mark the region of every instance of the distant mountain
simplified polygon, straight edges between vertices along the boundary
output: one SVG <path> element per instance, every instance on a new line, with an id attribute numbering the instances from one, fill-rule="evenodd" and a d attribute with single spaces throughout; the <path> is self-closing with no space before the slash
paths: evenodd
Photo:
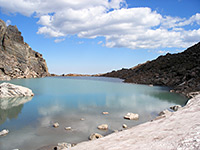
<path id="1" fill-rule="evenodd" d="M 45 59 L 43 59 L 42 54 L 39 53 L 31 49 L 31 48 L 28 44 L 24 42 L 23 38 L 21 35 L 21 33 L 16 26 L 11 26 L 10 24 L 7 28 L 5 22 L 0 19 L 0 80 L 8 80 L 14 78 L 29 78 L 44 77 L 49 75 L 48 70 Z"/>
<path id="2" fill-rule="evenodd" d="M 117 71 L 113 71 L 109 73 L 104 74 L 101 76 L 110 77 L 116 77 L 124 79 L 124 82 L 134 83 L 141 84 L 151 84 L 156 85 L 167 86 L 173 88 L 175 92 L 182 93 L 186 95 L 190 92 L 199 91 L 200 91 L 200 41 L 199 43 L 189 48 L 183 52 L 182 53 L 174 54 L 169 54 L 169 53 L 164 56 L 160 56 L 156 59 L 139 65 L 129 69 L 124 69 Z"/>

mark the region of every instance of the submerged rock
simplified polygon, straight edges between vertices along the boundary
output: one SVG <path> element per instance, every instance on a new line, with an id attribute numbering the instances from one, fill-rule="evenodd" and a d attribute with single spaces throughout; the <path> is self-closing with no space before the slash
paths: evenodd
<path id="1" fill-rule="evenodd" d="M 124 119 L 132 120 L 136 120 L 139 119 L 139 114 L 131 113 L 127 113 L 124 117 Z"/>
<path id="2" fill-rule="evenodd" d="M 10 83 L 4 83 L 0 84 L 0 98 L 11 97 L 21 97 L 30 96 L 34 96 L 34 95 L 31 89 L 21 86 L 12 84 Z"/>
<path id="3" fill-rule="evenodd" d="M 65 130 L 72 130 L 72 127 L 65 127 Z"/>
<path id="4" fill-rule="evenodd" d="M 53 124 L 54 129 L 55 128 L 58 128 L 59 127 L 59 123 L 57 122 Z"/>
<path id="5" fill-rule="evenodd" d="M 169 108 L 173 110 L 176 111 L 182 107 L 181 105 L 174 105 L 176 106 L 172 106 Z"/>
<path id="6" fill-rule="evenodd" d="M 98 133 L 93 133 L 95 134 L 91 134 L 89 138 L 90 140 L 94 140 L 104 137 L 102 135 Z"/>
<path id="7" fill-rule="evenodd" d="M 110 113 L 108 112 L 102 112 L 103 115 L 108 115 Z"/>
<path id="8" fill-rule="evenodd" d="M 108 125 L 106 124 L 101 124 L 103 125 L 99 125 L 98 128 L 100 130 L 107 130 L 108 129 Z"/>
<path id="9" fill-rule="evenodd" d="M 9 132 L 10 131 L 5 129 L 0 132 L 0 136 L 4 136 L 8 134 Z"/>
<path id="10" fill-rule="evenodd" d="M 123 128 L 127 128 L 128 126 L 125 124 L 122 125 Z"/>

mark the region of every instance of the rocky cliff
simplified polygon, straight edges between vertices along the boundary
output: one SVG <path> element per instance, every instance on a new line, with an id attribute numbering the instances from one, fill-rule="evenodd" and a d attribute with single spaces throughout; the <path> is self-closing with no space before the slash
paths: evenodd
<path id="1" fill-rule="evenodd" d="M 135 83 L 142 84 L 151 84 L 156 85 L 167 86 L 173 88 L 175 92 L 182 93 L 186 95 L 190 92 L 199 91 L 200 91 L 200 41 L 199 43 L 189 48 L 183 52 L 182 53 L 174 54 L 169 54 L 169 53 L 164 56 L 160 56 L 156 59 L 152 61 L 149 61 L 143 64 L 139 64 L 138 66 L 128 69 L 124 69 L 117 71 L 113 71 L 109 73 L 103 75 L 101 76 L 112 77 L 116 77 L 124 79 L 125 82 Z"/>
<path id="2" fill-rule="evenodd" d="M 6 26 L 5 22 L 0 19 L 0 80 L 8 80 L 14 78 L 29 78 L 44 77 L 49 75 L 48 70 L 46 63 L 41 54 L 31 49 L 31 48 L 28 44 L 24 42 L 23 38 L 21 35 L 21 33 L 16 26 Z"/>

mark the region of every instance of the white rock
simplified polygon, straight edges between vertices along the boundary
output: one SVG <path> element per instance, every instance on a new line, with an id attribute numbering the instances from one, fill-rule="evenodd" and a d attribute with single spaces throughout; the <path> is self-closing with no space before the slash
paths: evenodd
<path id="1" fill-rule="evenodd" d="M 59 127 L 59 123 L 57 122 L 53 124 L 54 129 L 55 128 Z"/>
<path id="2" fill-rule="evenodd" d="M 103 125 L 99 125 L 98 128 L 98 129 L 103 130 L 107 130 L 108 129 L 108 125 L 106 124 L 101 124 Z"/>
<path id="3" fill-rule="evenodd" d="M 56 148 L 58 149 L 56 150 L 69 150 L 67 149 L 72 147 L 70 143 L 66 143 L 64 142 L 62 143 L 58 143 Z"/>
<path id="4" fill-rule="evenodd" d="M 0 136 L 4 136 L 8 134 L 9 132 L 10 131 L 5 129 L 0 132 Z"/>
<path id="5" fill-rule="evenodd" d="M 176 111 L 182 107 L 181 105 L 176 105 L 169 108 L 173 110 Z"/>
<path id="6" fill-rule="evenodd" d="M 102 112 L 103 115 L 108 115 L 110 113 L 108 112 Z"/>
<path id="7" fill-rule="evenodd" d="M 34 96 L 34 95 L 31 89 L 17 85 L 16 85 L 9 83 L 4 83 L 0 84 L 0 98 L 9 97 L 19 97 L 30 96 Z"/>
<path id="8" fill-rule="evenodd" d="M 65 130 L 72 130 L 72 127 L 65 127 Z"/>
<path id="9" fill-rule="evenodd" d="M 82 118 L 79 120 L 83 121 L 86 119 Z"/>
<path id="10" fill-rule="evenodd" d="M 139 115 L 137 114 L 131 113 L 127 113 L 124 117 L 124 119 L 135 120 L 139 119 Z"/>
<path id="11" fill-rule="evenodd" d="M 91 140 L 95 140 L 103 137 L 101 134 L 95 133 L 93 134 L 91 134 L 89 138 Z"/>
<path id="12" fill-rule="evenodd" d="M 122 125 L 123 128 L 127 128 L 128 126 L 125 124 Z"/>

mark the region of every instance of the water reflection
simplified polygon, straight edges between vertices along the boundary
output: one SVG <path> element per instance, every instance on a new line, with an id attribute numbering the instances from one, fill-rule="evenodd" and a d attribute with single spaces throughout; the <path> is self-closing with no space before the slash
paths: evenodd
<path id="1" fill-rule="evenodd" d="M 184 106 L 187 100 L 188 99 L 184 96 L 174 93 L 170 93 L 165 91 L 166 92 L 153 92 L 149 94 L 151 96 L 156 98 L 160 100 L 164 100 L 165 101 L 174 103 L 179 104 L 183 106 Z"/>
<path id="2" fill-rule="evenodd" d="M 0 125 L 4 123 L 8 117 L 8 119 L 10 119 L 17 118 L 19 113 L 22 111 L 23 105 L 25 103 L 31 100 L 33 98 L 31 97 L 16 97 L 12 98 L 1 98 L 0 101 Z"/>

